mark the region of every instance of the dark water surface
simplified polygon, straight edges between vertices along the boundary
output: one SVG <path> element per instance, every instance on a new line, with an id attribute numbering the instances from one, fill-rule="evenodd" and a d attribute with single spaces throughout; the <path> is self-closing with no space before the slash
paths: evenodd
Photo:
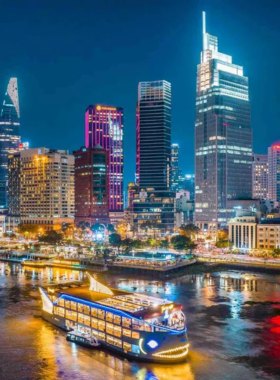
<path id="1" fill-rule="evenodd" d="M 24 270 L 19 266 L 0 263 L 0 380 L 52 380 L 56 379 L 87 380 L 107 380 L 111 379 L 122 380 L 134 379 L 143 380 L 195 380 L 221 380 L 280 379 L 280 275 L 266 275 L 233 271 L 211 273 L 192 274 L 168 281 L 138 280 L 132 275 L 99 275 L 100 279 L 114 287 L 133 291 L 136 286 L 136 292 L 142 292 L 158 297 L 164 297 L 182 304 L 187 317 L 190 343 L 190 352 L 187 362 L 176 365 L 164 365 L 130 362 L 101 351 L 81 347 L 66 341 L 64 331 L 58 329 L 40 318 L 35 318 L 40 312 L 40 298 L 38 292 L 38 285 L 45 285 L 52 281 L 64 281 L 83 278 L 83 272 L 60 269 Z"/>

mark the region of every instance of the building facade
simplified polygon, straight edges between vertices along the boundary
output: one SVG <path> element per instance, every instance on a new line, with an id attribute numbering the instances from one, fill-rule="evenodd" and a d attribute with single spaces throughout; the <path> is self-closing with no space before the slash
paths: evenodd
<path id="1" fill-rule="evenodd" d="M 179 145 L 174 143 L 171 146 L 171 189 L 175 191 L 178 191 L 180 187 L 180 179 L 182 176 L 182 172 L 179 168 Z"/>
<path id="2" fill-rule="evenodd" d="M 254 154 L 253 156 L 252 171 L 252 184 L 253 198 L 256 199 L 264 199 L 262 200 L 268 199 L 268 155 L 263 154 L 257 155 L 259 154 Z"/>
<path id="3" fill-rule="evenodd" d="M 275 219 L 266 220 L 261 222 L 257 227 L 257 248 L 261 249 L 265 249 L 272 250 L 270 249 L 280 248 L 280 219 L 278 218 L 273 218 Z"/>
<path id="4" fill-rule="evenodd" d="M 64 223 L 74 224 L 74 156 L 63 150 L 54 150 L 42 147 L 38 148 L 24 150 L 9 156 L 9 199 L 8 218 L 15 218 L 19 216 L 21 224 L 35 224 L 45 229 L 54 229 L 59 230 Z"/>
<path id="5" fill-rule="evenodd" d="M 98 145 L 109 152 L 109 212 L 115 214 L 118 212 L 122 213 L 124 208 L 123 189 L 123 126 L 124 116 L 122 107 L 114 107 L 103 105 L 91 105 L 86 109 L 85 118 L 85 144 L 86 148 L 92 148 Z"/>
<path id="6" fill-rule="evenodd" d="M 280 201 L 280 142 L 275 142 L 268 150 L 268 198 L 274 201 L 276 206 Z"/>
<path id="7" fill-rule="evenodd" d="M 218 51 L 218 38 L 206 32 L 206 17 L 203 11 L 203 49 L 197 71 L 196 106 L 195 140 L 195 219 L 197 224 L 204 229 L 214 230 L 225 227 L 227 222 L 232 215 L 232 211 L 227 204 L 228 199 L 250 199 L 252 195 L 252 141 L 251 118 L 248 84 L 248 78 L 243 75 L 243 67 L 232 63 L 232 57 Z"/>
<path id="8" fill-rule="evenodd" d="M 256 248 L 257 240 L 257 224 L 255 216 L 239 216 L 241 217 L 236 217 L 232 219 L 228 222 L 229 234 L 229 239 L 232 243 L 234 248 L 239 248 L 245 250 L 250 250 Z"/>
<path id="9" fill-rule="evenodd" d="M 75 158 L 75 225 L 82 221 L 91 223 L 90 225 L 97 223 L 109 223 L 109 152 L 104 149 L 99 145 L 98 145 L 93 148 L 86 148 L 84 147 L 73 153 Z"/>
<path id="10" fill-rule="evenodd" d="M 137 179 L 138 183 L 141 188 L 147 188 L 152 187 L 156 191 L 165 191 L 170 188 L 171 151 L 171 83 L 163 80 L 148 82 L 140 82 L 138 86 L 138 98 L 136 114 L 136 165 Z"/>
<path id="11" fill-rule="evenodd" d="M 8 182 L 8 157 L 9 153 L 17 152 L 20 141 L 20 115 L 18 91 L 17 78 L 11 78 L 7 88 L 1 110 L 0 119 L 0 209 L 6 209 L 8 204 L 7 184 Z"/>

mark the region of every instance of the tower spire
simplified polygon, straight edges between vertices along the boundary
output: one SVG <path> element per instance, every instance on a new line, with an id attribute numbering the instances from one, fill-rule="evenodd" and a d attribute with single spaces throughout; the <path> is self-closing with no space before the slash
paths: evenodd
<path id="1" fill-rule="evenodd" d="M 205 39 L 206 31 L 206 13 L 204 10 L 202 13 L 202 24 L 203 40 L 203 50 L 206 50 L 206 43 Z"/>

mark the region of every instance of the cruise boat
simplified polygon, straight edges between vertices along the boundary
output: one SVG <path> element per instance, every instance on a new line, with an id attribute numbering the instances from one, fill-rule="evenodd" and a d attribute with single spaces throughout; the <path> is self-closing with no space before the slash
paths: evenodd
<path id="1" fill-rule="evenodd" d="M 186 319 L 181 305 L 167 300 L 135 293 L 110 288 L 100 283 L 87 273 L 90 281 L 90 286 L 84 283 L 66 283 L 49 286 L 45 288 L 39 288 L 42 300 L 42 317 L 52 324 L 68 331 L 74 330 L 86 335 L 96 338 L 101 345 L 133 360 L 137 359 L 142 361 L 163 362 L 176 362 L 185 360 L 188 353 L 189 344 L 187 336 Z"/>

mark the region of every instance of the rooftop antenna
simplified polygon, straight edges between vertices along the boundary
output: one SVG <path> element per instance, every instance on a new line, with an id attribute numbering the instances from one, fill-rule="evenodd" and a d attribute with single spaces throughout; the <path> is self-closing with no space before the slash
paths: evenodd
<path id="1" fill-rule="evenodd" d="M 203 50 L 206 50 L 206 13 L 204 10 L 202 13 L 202 24 L 203 40 Z"/>

